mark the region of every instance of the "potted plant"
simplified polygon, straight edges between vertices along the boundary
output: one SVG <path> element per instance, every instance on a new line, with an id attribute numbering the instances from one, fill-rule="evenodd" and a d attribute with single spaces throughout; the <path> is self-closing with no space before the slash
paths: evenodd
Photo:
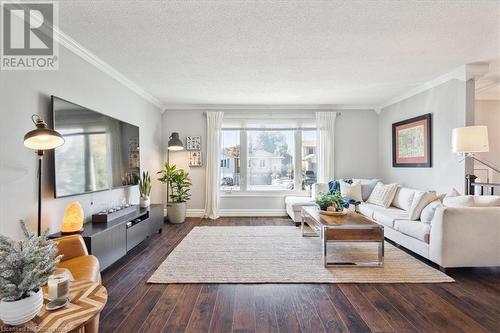
<path id="1" fill-rule="evenodd" d="M 57 245 L 52 241 L 47 239 L 45 231 L 40 237 L 28 231 L 24 221 L 20 221 L 22 229 L 26 238 L 19 241 L 0 235 L 0 318 L 5 324 L 12 325 L 18 325 L 26 323 L 35 317 L 40 310 L 43 304 L 43 293 L 41 287 L 47 283 L 49 277 L 55 270 L 62 256 L 55 256 L 58 250 Z"/>
<path id="2" fill-rule="evenodd" d="M 148 172 L 144 172 L 143 171 L 142 176 L 139 180 L 140 202 L 140 207 L 146 208 L 150 206 L 150 200 L 151 184 L 151 180 L 150 176 Z"/>
<path id="3" fill-rule="evenodd" d="M 167 217 L 171 223 L 184 223 L 186 216 L 186 202 L 191 198 L 190 190 L 191 184 L 188 173 L 181 169 L 177 169 L 175 165 L 166 163 L 163 170 L 162 170 L 157 173 L 163 175 L 158 180 L 167 184 L 168 196 L 170 200 L 167 204 Z"/>
<path id="4" fill-rule="evenodd" d="M 340 192 L 341 191 L 336 191 L 332 194 L 322 193 L 318 195 L 315 201 L 317 205 L 318 205 L 320 209 L 320 213 L 332 215 L 336 215 L 343 214 L 345 205 L 345 201 Z"/>

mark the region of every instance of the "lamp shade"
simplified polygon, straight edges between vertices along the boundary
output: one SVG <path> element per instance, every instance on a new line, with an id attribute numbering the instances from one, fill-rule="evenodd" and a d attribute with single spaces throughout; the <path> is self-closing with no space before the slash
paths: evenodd
<path id="1" fill-rule="evenodd" d="M 63 220 L 61 227 L 61 233 L 65 234 L 70 233 L 74 233 L 83 231 L 84 213 L 82 208 L 79 202 L 72 202 L 65 208 Z"/>
<path id="2" fill-rule="evenodd" d="M 46 124 L 43 119 L 36 115 L 33 116 L 37 119 L 32 121 L 35 123 L 36 129 L 29 132 L 24 136 L 24 145 L 28 148 L 36 150 L 48 150 L 56 148 L 64 144 L 65 140 L 58 132 L 48 128 Z"/>
<path id="3" fill-rule="evenodd" d="M 488 133 L 487 126 L 467 126 L 469 127 L 454 128 L 452 132 L 452 151 L 458 153 L 489 152 Z"/>
<path id="4" fill-rule="evenodd" d="M 170 137 L 168 143 L 168 150 L 175 151 L 179 151 L 184 149 L 184 147 L 182 142 L 179 137 L 179 133 L 177 132 L 173 132 Z"/>

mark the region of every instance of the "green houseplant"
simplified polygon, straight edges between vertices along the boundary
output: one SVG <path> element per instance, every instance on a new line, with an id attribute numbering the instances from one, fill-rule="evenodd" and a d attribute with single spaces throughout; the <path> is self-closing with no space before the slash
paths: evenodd
<path id="1" fill-rule="evenodd" d="M 171 223 L 181 223 L 185 221 L 186 213 L 186 202 L 191 198 L 190 189 L 192 184 L 189 178 L 189 173 L 181 169 L 177 169 L 175 165 L 166 163 L 163 170 L 158 172 L 161 176 L 158 180 L 167 184 L 169 202 L 167 204 L 167 217 Z"/>
<path id="2" fill-rule="evenodd" d="M 25 323 L 34 318 L 43 304 L 43 293 L 41 287 L 47 283 L 49 277 L 55 270 L 62 256 L 56 256 L 58 249 L 56 244 L 52 241 L 47 239 L 45 231 L 41 236 L 37 236 L 29 231 L 25 225 L 24 221 L 20 221 L 23 232 L 26 238 L 22 240 L 16 240 L 0 235 L 0 319 L 5 323 L 11 325 L 19 325 Z"/>
<path id="3" fill-rule="evenodd" d="M 340 192 L 341 191 L 337 191 L 332 194 L 330 194 L 322 193 L 318 195 L 315 201 L 318 206 L 319 206 L 321 211 L 326 211 L 330 208 L 332 211 L 337 212 L 342 212 L 344 207 L 345 202 Z"/>
<path id="4" fill-rule="evenodd" d="M 142 173 L 142 177 L 139 180 L 140 202 L 140 206 L 144 208 L 149 207 L 150 205 L 151 182 L 151 179 L 148 171 Z"/>

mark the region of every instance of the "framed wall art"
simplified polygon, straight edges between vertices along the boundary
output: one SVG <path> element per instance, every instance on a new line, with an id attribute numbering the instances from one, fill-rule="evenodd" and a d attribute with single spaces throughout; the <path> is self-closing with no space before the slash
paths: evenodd
<path id="1" fill-rule="evenodd" d="M 432 125 L 431 121 L 432 115 L 429 113 L 424 115 L 398 122 L 392 124 L 392 149 L 393 167 L 432 167 Z"/>
<path id="2" fill-rule="evenodd" d="M 201 150 L 201 136 L 187 136 L 186 141 L 186 150 L 191 151 L 196 151 Z"/>
<path id="3" fill-rule="evenodd" d="M 189 151 L 188 154 L 189 162 L 189 166 L 192 167 L 201 167 L 202 165 L 202 155 L 201 151 Z"/>

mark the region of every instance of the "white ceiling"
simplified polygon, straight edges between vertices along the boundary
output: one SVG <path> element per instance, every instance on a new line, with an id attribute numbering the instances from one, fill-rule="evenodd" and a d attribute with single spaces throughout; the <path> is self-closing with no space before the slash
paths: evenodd
<path id="1" fill-rule="evenodd" d="M 500 57 L 499 35 L 500 1 L 459 1 L 255 1 L 107 1 L 72 0 L 59 2 L 59 25 L 61 30 L 167 105 L 206 104 L 359 104 L 378 105 L 425 82 L 467 63 L 492 60 Z"/>

